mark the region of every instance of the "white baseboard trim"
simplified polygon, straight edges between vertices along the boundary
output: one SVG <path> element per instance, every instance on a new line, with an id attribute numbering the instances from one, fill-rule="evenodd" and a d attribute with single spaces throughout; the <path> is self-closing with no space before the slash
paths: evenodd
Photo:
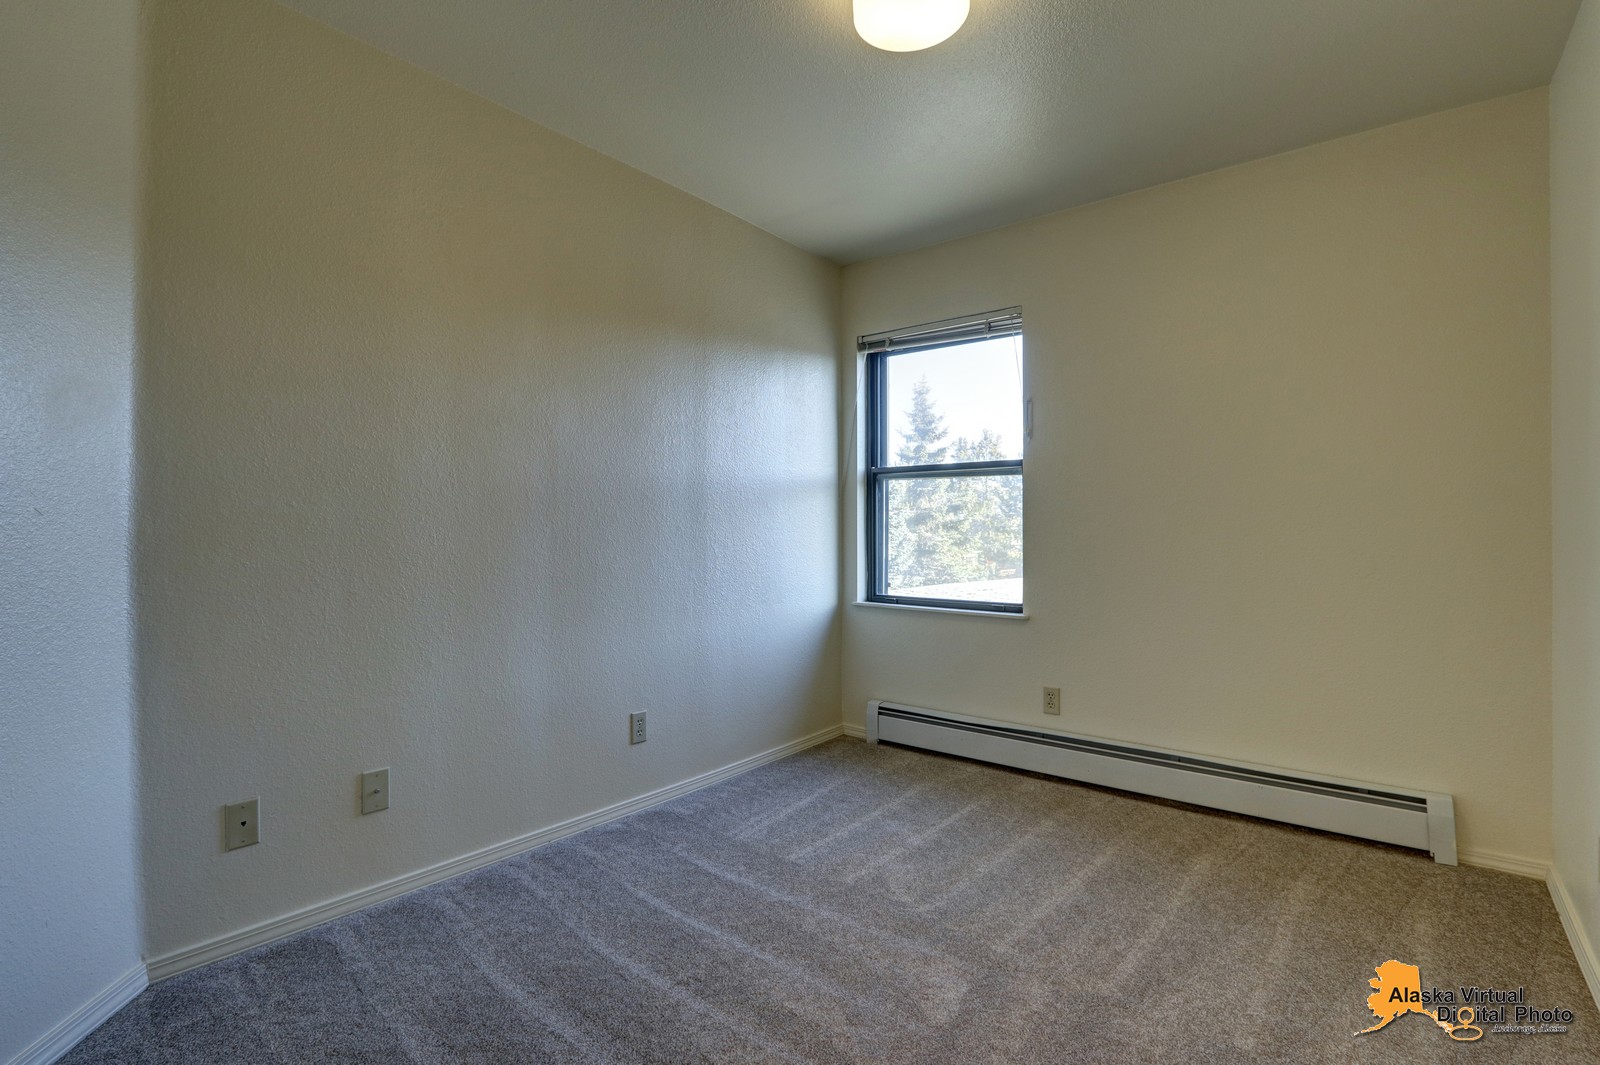
<path id="1" fill-rule="evenodd" d="M 866 730 L 864 726 L 847 723 L 841 726 L 843 734 L 855 738 L 864 740 L 866 737 Z"/>
<path id="2" fill-rule="evenodd" d="M 149 980 L 157 981 L 282 938 L 417 889 L 478 869 L 562 838 L 695 791 L 841 736 L 844 726 L 836 725 L 711 771 L 579 817 L 308 907 L 148 961 Z"/>
<path id="3" fill-rule="evenodd" d="M 149 981 L 146 967 L 141 964 L 136 966 L 83 1005 L 11 1060 L 10 1065 L 50 1065 L 75 1046 L 145 989 Z"/>
<path id="4" fill-rule="evenodd" d="M 1589 940 L 1583 925 L 1579 922 L 1574 905 L 1558 872 L 1552 867 L 1547 879 L 1548 888 L 1564 929 L 1596 1006 L 1600 1008 L 1600 955 Z"/>
<path id="5" fill-rule="evenodd" d="M 1463 864 L 1510 873 L 1543 881 L 1547 880 L 1551 868 L 1549 863 L 1496 852 L 1461 848 L 1458 852 L 1458 861 Z"/>

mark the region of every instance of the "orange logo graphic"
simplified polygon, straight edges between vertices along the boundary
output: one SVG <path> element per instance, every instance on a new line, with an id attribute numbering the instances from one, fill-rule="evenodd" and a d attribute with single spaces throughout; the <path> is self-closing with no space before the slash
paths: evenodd
<path id="1" fill-rule="evenodd" d="M 1431 1005 L 1431 996 L 1423 991 L 1419 967 L 1391 959 L 1374 968 L 1377 976 L 1367 982 L 1375 991 L 1366 998 L 1367 1006 L 1379 1022 L 1355 1034 L 1359 1036 L 1380 1030 L 1405 1014 L 1416 1013 L 1426 1017 L 1457 1041 L 1475 1041 L 1483 1036 L 1483 1030 L 1475 1024 L 1478 1012 L 1471 1006 L 1462 1006 L 1457 1009 L 1442 1009 Z M 1447 1020 L 1452 1015 L 1456 1021 Z"/>

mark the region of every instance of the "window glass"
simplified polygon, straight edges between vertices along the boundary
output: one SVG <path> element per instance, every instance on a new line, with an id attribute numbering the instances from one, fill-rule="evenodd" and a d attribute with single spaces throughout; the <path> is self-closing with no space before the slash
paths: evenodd
<path id="1" fill-rule="evenodd" d="M 1010 309 L 859 338 L 866 357 L 869 448 L 865 506 L 869 601 L 1021 613 L 1023 601 L 1023 459 L 1025 431 L 1021 311 Z"/>
<path id="2" fill-rule="evenodd" d="M 1015 336 L 887 356 L 886 362 L 887 448 L 884 465 L 893 466 L 1023 457 L 1022 339 Z"/>
<path id="3" fill-rule="evenodd" d="M 1013 473 L 885 478 L 886 595 L 900 597 L 1022 604 L 1022 475 Z"/>

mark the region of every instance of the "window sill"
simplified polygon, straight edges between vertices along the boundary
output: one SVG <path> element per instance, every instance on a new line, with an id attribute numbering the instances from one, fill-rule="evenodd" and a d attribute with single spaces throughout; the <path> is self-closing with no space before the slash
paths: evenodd
<path id="1" fill-rule="evenodd" d="M 1029 620 L 1031 615 L 1027 613 L 1014 613 L 984 610 L 968 610 L 955 608 L 873 602 L 872 601 L 856 601 L 853 606 L 893 610 L 1019 621 Z"/>

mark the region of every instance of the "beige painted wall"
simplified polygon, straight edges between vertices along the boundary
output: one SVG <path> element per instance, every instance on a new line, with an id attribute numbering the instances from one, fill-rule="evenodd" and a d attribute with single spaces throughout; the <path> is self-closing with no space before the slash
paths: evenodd
<path id="1" fill-rule="evenodd" d="M 141 969 L 134 793 L 128 551 L 137 199 L 138 4 L 131 0 L 3 0 L 0 4 L 0 1061 L 10 1061 L 120 979 Z"/>
<path id="2" fill-rule="evenodd" d="M 154 6 L 138 526 L 145 882 L 152 958 L 621 801 L 837 724 L 837 269 L 682 193 L 264 0 L 176 0 Z M 260 795 L 263 845 L 224 854 L 219 806 Z M 392 766 L 392 809 L 371 818 L 355 814 L 357 772 Z M 649 742 L 627 745 L 626 714 L 650 711 Z"/>
<path id="3" fill-rule="evenodd" d="M 866 700 L 879 698 L 1039 724 L 1042 685 L 1063 687 L 1067 730 L 1455 794 L 1463 849 L 1549 860 L 1550 492 L 1546 91 L 1539 90 L 1405 123 L 845 270 L 844 333 L 848 336 L 1020 303 L 1036 429 L 1026 461 L 1027 622 L 846 606 L 843 701 L 847 721 L 861 723 Z M 858 552 L 850 551 L 845 593 L 854 595 Z"/>
<path id="4" fill-rule="evenodd" d="M 1554 887 L 1566 896 L 1570 931 L 1596 998 L 1600 1002 L 1600 798 L 1600 554 L 1600 4 L 1589 0 L 1581 10 L 1551 89 L 1551 192 L 1554 491 Z"/>

